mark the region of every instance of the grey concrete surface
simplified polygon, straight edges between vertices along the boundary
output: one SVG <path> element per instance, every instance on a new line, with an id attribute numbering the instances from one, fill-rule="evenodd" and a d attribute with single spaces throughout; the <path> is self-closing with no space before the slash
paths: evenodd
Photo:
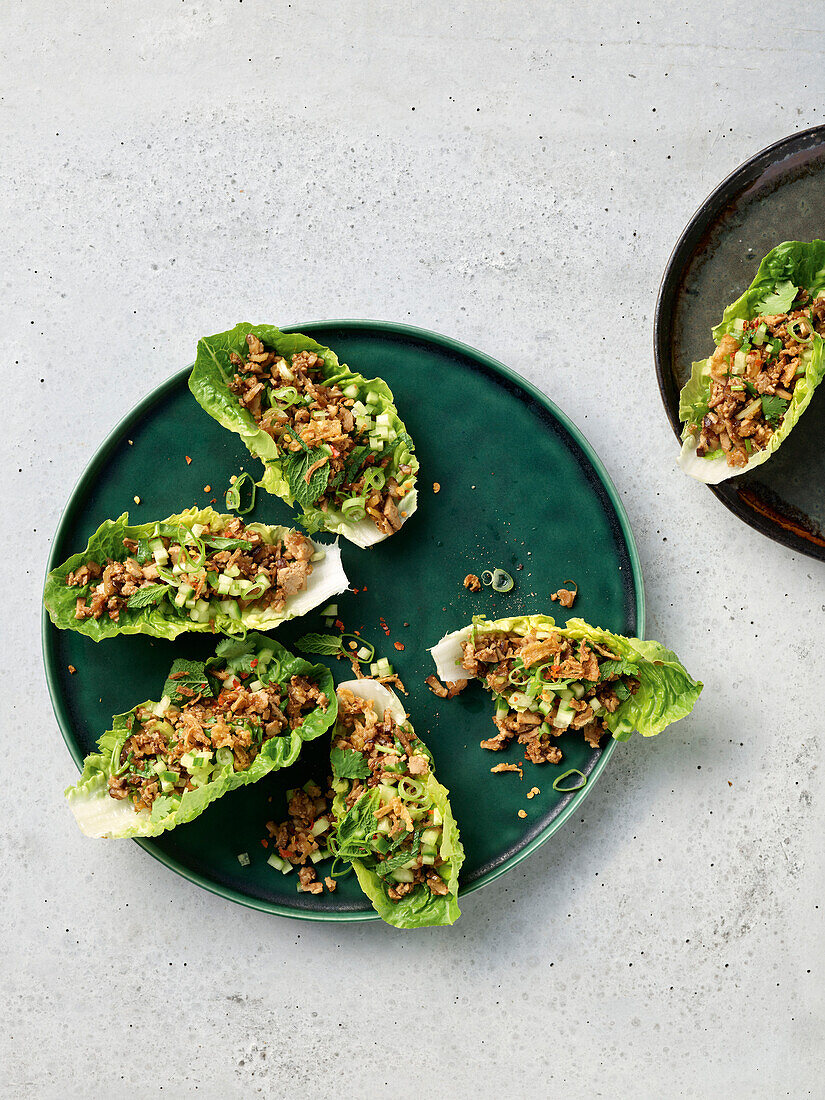
<path id="1" fill-rule="evenodd" d="M 740 526 L 707 491 L 674 471 L 674 440 L 661 408 L 652 367 L 652 314 L 659 277 L 679 230 L 712 186 L 756 149 L 823 118 L 825 6 L 796 4 L 767 14 L 751 4 L 480 2 L 476 4 L 150 0 L 138 4 L 9 0 L 0 10 L 2 139 L 3 527 L 5 574 L 2 674 L 0 962 L 3 1014 L 0 1084 L 2 1096 L 773 1097 L 823 1096 L 823 676 L 825 570 Z M 39 604 L 44 562 L 61 507 L 97 444 L 139 397 L 191 358 L 196 337 L 250 316 L 290 322 L 334 316 L 393 318 L 444 331 L 490 352 L 544 388 L 581 425 L 608 465 L 633 522 L 646 575 L 649 635 L 665 639 L 707 685 L 695 714 L 655 741 L 624 744 L 578 819 L 515 871 L 467 900 L 458 926 L 403 936 L 380 926 L 326 927 L 274 919 L 227 904 L 166 871 L 133 845 L 84 841 L 69 821 L 60 793 L 75 774 L 50 710 L 39 659 Z"/>

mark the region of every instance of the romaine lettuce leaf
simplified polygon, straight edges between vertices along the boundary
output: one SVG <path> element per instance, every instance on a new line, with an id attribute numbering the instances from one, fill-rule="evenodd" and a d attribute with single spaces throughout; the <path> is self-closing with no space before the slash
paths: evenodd
<path id="1" fill-rule="evenodd" d="M 391 448 L 388 475 L 397 475 L 399 482 L 415 478 L 418 468 L 412 442 L 395 408 L 392 391 L 382 379 L 366 379 L 339 362 L 335 353 L 310 337 L 298 333 L 287 334 L 272 326 L 241 323 L 232 330 L 200 339 L 196 359 L 189 383 L 190 390 L 204 410 L 225 427 L 241 437 L 250 453 L 262 461 L 265 468 L 260 484 L 266 491 L 283 499 L 291 506 L 299 503 L 303 513 L 303 524 L 310 533 L 323 529 L 343 536 L 360 547 L 367 547 L 386 538 L 369 519 L 348 521 L 338 509 L 321 510 L 303 500 L 296 502 L 288 477 L 287 459 L 270 435 L 258 426 L 249 411 L 243 407 L 229 388 L 229 381 L 235 372 L 229 360 L 230 352 L 241 354 L 247 352 L 246 335 L 252 332 L 269 348 L 285 358 L 304 350 L 312 350 L 324 360 L 323 374 L 327 383 L 337 383 L 342 386 L 357 385 L 362 398 L 368 389 L 378 396 L 377 411 L 388 415 L 398 438 Z M 417 492 L 414 487 L 397 505 L 404 522 L 415 512 L 417 504 Z M 400 474 L 397 469 L 402 462 L 412 467 L 412 475 Z"/>
<path id="2" fill-rule="evenodd" d="M 81 620 L 75 618 L 76 600 L 86 589 L 66 585 L 66 577 L 85 561 L 94 560 L 102 565 L 108 558 L 123 560 L 129 555 L 122 542 L 125 537 L 136 540 L 154 537 L 159 531 L 173 535 L 180 525 L 191 528 L 194 523 L 218 528 L 234 517 L 218 514 L 213 508 L 199 509 L 194 507 L 159 522 L 130 525 L 128 513 L 124 513 L 116 520 L 106 520 L 90 538 L 85 549 L 48 573 L 44 591 L 44 602 L 55 627 L 79 631 L 96 641 L 121 634 L 142 634 L 171 639 L 184 632 L 212 632 L 212 624 L 193 622 L 186 608 L 178 608 L 167 598 L 158 604 L 122 611 L 117 623 L 104 614 L 100 619 L 88 618 Z M 314 563 L 306 588 L 288 599 L 283 610 L 279 612 L 252 606 L 246 609 L 238 620 L 223 612 L 215 600 L 214 628 L 226 634 L 241 634 L 254 629 L 271 630 L 288 620 L 300 616 L 347 589 L 348 582 L 342 566 L 339 547 L 315 545 L 317 551 L 324 551 L 324 558 Z M 259 532 L 269 541 L 276 541 L 286 535 L 288 528 L 252 523 L 248 527 Z"/>
<path id="3" fill-rule="evenodd" d="M 557 627 L 552 617 L 541 615 L 526 615 L 492 621 L 479 617 L 470 625 L 445 636 L 430 652 L 436 664 L 438 676 L 446 682 L 469 678 L 469 673 L 461 667 L 464 643 L 474 635 L 502 631 L 520 635 L 556 631 L 564 637 L 598 643 L 639 666 L 636 676 L 640 686 L 636 693 L 621 703 L 616 712 L 605 717 L 605 724 L 617 741 L 628 740 L 635 729 L 644 737 L 657 735 L 672 723 L 688 715 L 692 710 L 704 686 L 691 678 L 675 654 L 656 642 L 621 636 L 588 624 L 579 618 L 569 619 L 565 627 Z"/>
<path id="4" fill-rule="evenodd" d="M 362 889 L 381 918 L 390 925 L 402 929 L 453 924 L 460 914 L 457 897 L 459 872 L 465 857 L 456 822 L 449 803 L 449 792 L 430 772 L 427 777 L 426 792 L 429 804 L 439 809 L 443 820 L 440 856 L 444 862 L 440 870 L 450 891 L 444 896 L 433 895 L 427 888 L 418 888 L 395 903 L 389 898 L 384 880 L 361 859 L 354 858 L 350 860 Z M 403 723 L 414 739 L 414 747 L 432 760 L 430 752 L 415 734 L 399 699 L 391 689 L 373 680 L 361 679 L 339 684 L 338 691 L 348 690 L 358 697 L 373 700 L 379 713 L 389 708 L 397 724 Z M 346 814 L 345 795 L 338 793 L 333 802 L 333 816 L 339 820 Z"/>
<path id="5" fill-rule="evenodd" d="M 325 733 L 334 724 L 337 714 L 337 699 L 330 671 L 324 665 L 313 665 L 295 656 L 273 639 L 252 633 L 241 642 L 226 638 L 218 647 L 217 654 L 206 663 L 206 670 L 220 666 L 235 667 L 232 662 L 243 656 L 272 652 L 273 656 L 266 666 L 274 671 L 273 679 L 286 686 L 294 675 L 309 676 L 318 683 L 328 698 L 327 711 L 317 707 L 306 715 L 300 727 L 282 736 L 270 738 L 247 770 L 235 772 L 230 763 L 212 775 L 216 776 L 203 786 L 183 794 L 178 809 L 169 808 L 169 799 L 163 796 L 156 799 L 151 810 L 137 813 L 130 799 L 116 800 L 108 795 L 108 782 L 112 772 L 113 753 L 119 757 L 123 741 L 128 734 L 127 721 L 137 708 L 113 718 L 113 727 L 100 738 L 97 751 L 86 757 L 80 780 L 64 794 L 82 832 L 88 836 L 102 838 L 152 837 L 194 819 L 212 802 L 229 791 L 256 781 L 270 773 L 295 762 L 305 741 L 311 741 Z M 147 701 L 137 706 L 154 707 L 154 701 Z"/>
<path id="6" fill-rule="evenodd" d="M 763 449 L 755 452 L 744 467 L 730 467 L 724 455 L 708 458 L 696 456 L 697 435 L 691 431 L 691 425 L 698 425 L 707 412 L 710 393 L 710 358 L 693 363 L 690 378 L 680 394 L 679 415 L 684 425 L 679 465 L 688 475 L 708 484 L 715 484 L 755 468 L 765 462 L 783 443 L 811 401 L 814 391 L 825 374 L 825 341 L 815 333 L 805 372 L 796 384 L 790 404 L 780 426 Z M 815 240 L 811 242 L 784 242 L 772 250 L 762 261 L 752 283 L 742 296 L 726 308 L 721 322 L 712 329 L 714 341 L 718 344 L 724 335 L 733 333 L 736 320 L 750 320 L 759 315 L 788 312 L 798 288 L 805 288 L 813 299 L 825 289 L 825 240 Z"/>

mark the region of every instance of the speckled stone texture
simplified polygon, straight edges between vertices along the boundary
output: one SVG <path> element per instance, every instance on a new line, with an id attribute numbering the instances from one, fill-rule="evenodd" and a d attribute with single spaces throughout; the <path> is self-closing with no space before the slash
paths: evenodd
<path id="1" fill-rule="evenodd" d="M 823 118 L 825 7 L 766 14 L 755 5 L 479 2 L 459 10 L 431 0 L 392 3 L 151 0 L 128 4 L 9 0 L 0 13 L 3 63 L 2 258 L 4 592 L 0 937 L 3 1015 L 0 1092 L 3 1096 L 580 1097 L 821 1097 L 823 1085 L 823 848 L 822 743 L 825 571 L 742 527 L 707 491 L 675 471 L 676 445 L 660 404 L 652 365 L 652 313 L 661 272 L 679 230 L 712 186 L 754 150 Z M 245 318 L 288 322 L 335 316 L 393 318 L 446 332 L 490 352 L 544 388 L 582 427 L 605 461 L 632 518 L 646 575 L 649 635 L 666 640 L 707 687 L 694 715 L 654 741 L 621 745 L 583 814 L 516 870 L 469 899 L 456 927 L 404 935 L 382 926 L 315 926 L 267 917 L 220 901 L 163 869 L 133 844 L 94 843 L 78 835 L 60 797 L 76 773 L 51 715 L 39 658 L 39 598 L 48 544 L 67 494 L 108 429 L 149 389 L 192 358 L 196 338 Z"/>

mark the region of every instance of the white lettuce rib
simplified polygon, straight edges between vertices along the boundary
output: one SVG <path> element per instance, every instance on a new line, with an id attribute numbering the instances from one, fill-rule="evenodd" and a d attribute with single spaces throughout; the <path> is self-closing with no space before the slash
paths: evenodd
<path id="1" fill-rule="evenodd" d="M 470 638 L 472 634 L 472 626 L 467 626 L 444 636 L 436 645 L 429 650 L 435 662 L 438 676 L 443 682 L 454 682 L 461 679 L 473 678 L 469 672 L 461 667 L 463 658 L 463 646 Z"/>
<path id="2" fill-rule="evenodd" d="M 405 709 L 395 692 L 385 685 L 373 680 L 364 678 L 344 682 L 338 685 L 337 690 L 338 695 L 346 689 L 359 698 L 373 701 L 379 714 L 389 709 L 393 718 L 399 725 L 405 722 L 407 717 Z"/>

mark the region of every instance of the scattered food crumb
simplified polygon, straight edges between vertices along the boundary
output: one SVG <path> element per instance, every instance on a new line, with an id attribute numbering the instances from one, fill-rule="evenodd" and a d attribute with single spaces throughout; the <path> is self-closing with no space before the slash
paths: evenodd
<path id="1" fill-rule="evenodd" d="M 405 649 L 405 645 L 403 643 L 396 641 L 394 644 L 395 649 L 399 651 L 403 651 Z"/>
<path id="2" fill-rule="evenodd" d="M 526 798 L 531 799 L 540 793 L 540 789 L 534 786 L 527 794 Z"/>
<path id="3" fill-rule="evenodd" d="M 141 498 L 137 495 L 133 496 L 134 503 L 139 505 L 141 502 Z"/>
<path id="4" fill-rule="evenodd" d="M 436 494 L 440 492 L 441 487 L 440 483 L 434 481 L 433 486 L 433 492 Z"/>
<path id="5" fill-rule="evenodd" d="M 407 512 L 403 510 L 399 513 L 402 519 L 406 519 L 407 517 Z"/>
<path id="6" fill-rule="evenodd" d="M 526 818 L 527 814 L 526 810 L 522 809 L 521 808 L 518 812 L 518 817 L 522 819 Z"/>
<path id="7" fill-rule="evenodd" d="M 127 441 L 130 446 L 134 445 L 133 444 L 133 440 L 129 439 Z"/>
<path id="8" fill-rule="evenodd" d="M 577 595 L 578 587 L 573 581 L 568 580 L 564 583 L 573 585 L 573 589 L 561 588 L 551 595 L 551 601 L 558 601 L 562 607 L 571 608 Z"/>
<path id="9" fill-rule="evenodd" d="M 477 486 L 473 485 L 471 487 L 472 490 L 475 490 Z"/>
<path id="10" fill-rule="evenodd" d="M 500 763 L 490 769 L 491 773 L 497 773 L 514 772 L 519 774 L 523 780 L 523 769 L 521 764 L 516 764 Z"/>
<path id="11" fill-rule="evenodd" d="M 404 627 L 408 627 L 410 626 L 409 622 L 404 622 L 403 625 Z"/>
<path id="12" fill-rule="evenodd" d="M 728 786 L 730 787 L 734 786 L 733 785 L 731 781 L 728 781 Z M 71 671 L 75 671 L 70 667 L 72 666 L 69 666 Z"/>
<path id="13" fill-rule="evenodd" d="M 463 584 L 465 588 L 473 592 L 481 591 L 481 582 L 478 576 L 474 574 L 467 574 L 464 579 Z"/>
<path id="14" fill-rule="evenodd" d="M 187 465 L 191 465 L 192 460 L 190 456 L 186 455 L 185 458 Z"/>
<path id="15" fill-rule="evenodd" d="M 337 881 L 328 876 L 324 878 L 324 883 L 330 892 L 334 892 L 337 888 Z"/>
<path id="16" fill-rule="evenodd" d="M 204 492 L 207 493 L 211 492 L 211 485 L 208 484 L 204 486 Z"/>
<path id="17" fill-rule="evenodd" d="M 380 625 L 386 636 L 389 636 L 391 632 L 384 618 L 380 616 L 379 621 Z"/>
<path id="18" fill-rule="evenodd" d="M 76 670 L 75 666 L 74 666 L 70 664 L 67 666 L 70 674 L 75 674 L 77 670 Z"/>
<path id="19" fill-rule="evenodd" d="M 518 564 L 516 567 L 517 571 L 522 571 L 523 569 L 523 564 Z"/>

